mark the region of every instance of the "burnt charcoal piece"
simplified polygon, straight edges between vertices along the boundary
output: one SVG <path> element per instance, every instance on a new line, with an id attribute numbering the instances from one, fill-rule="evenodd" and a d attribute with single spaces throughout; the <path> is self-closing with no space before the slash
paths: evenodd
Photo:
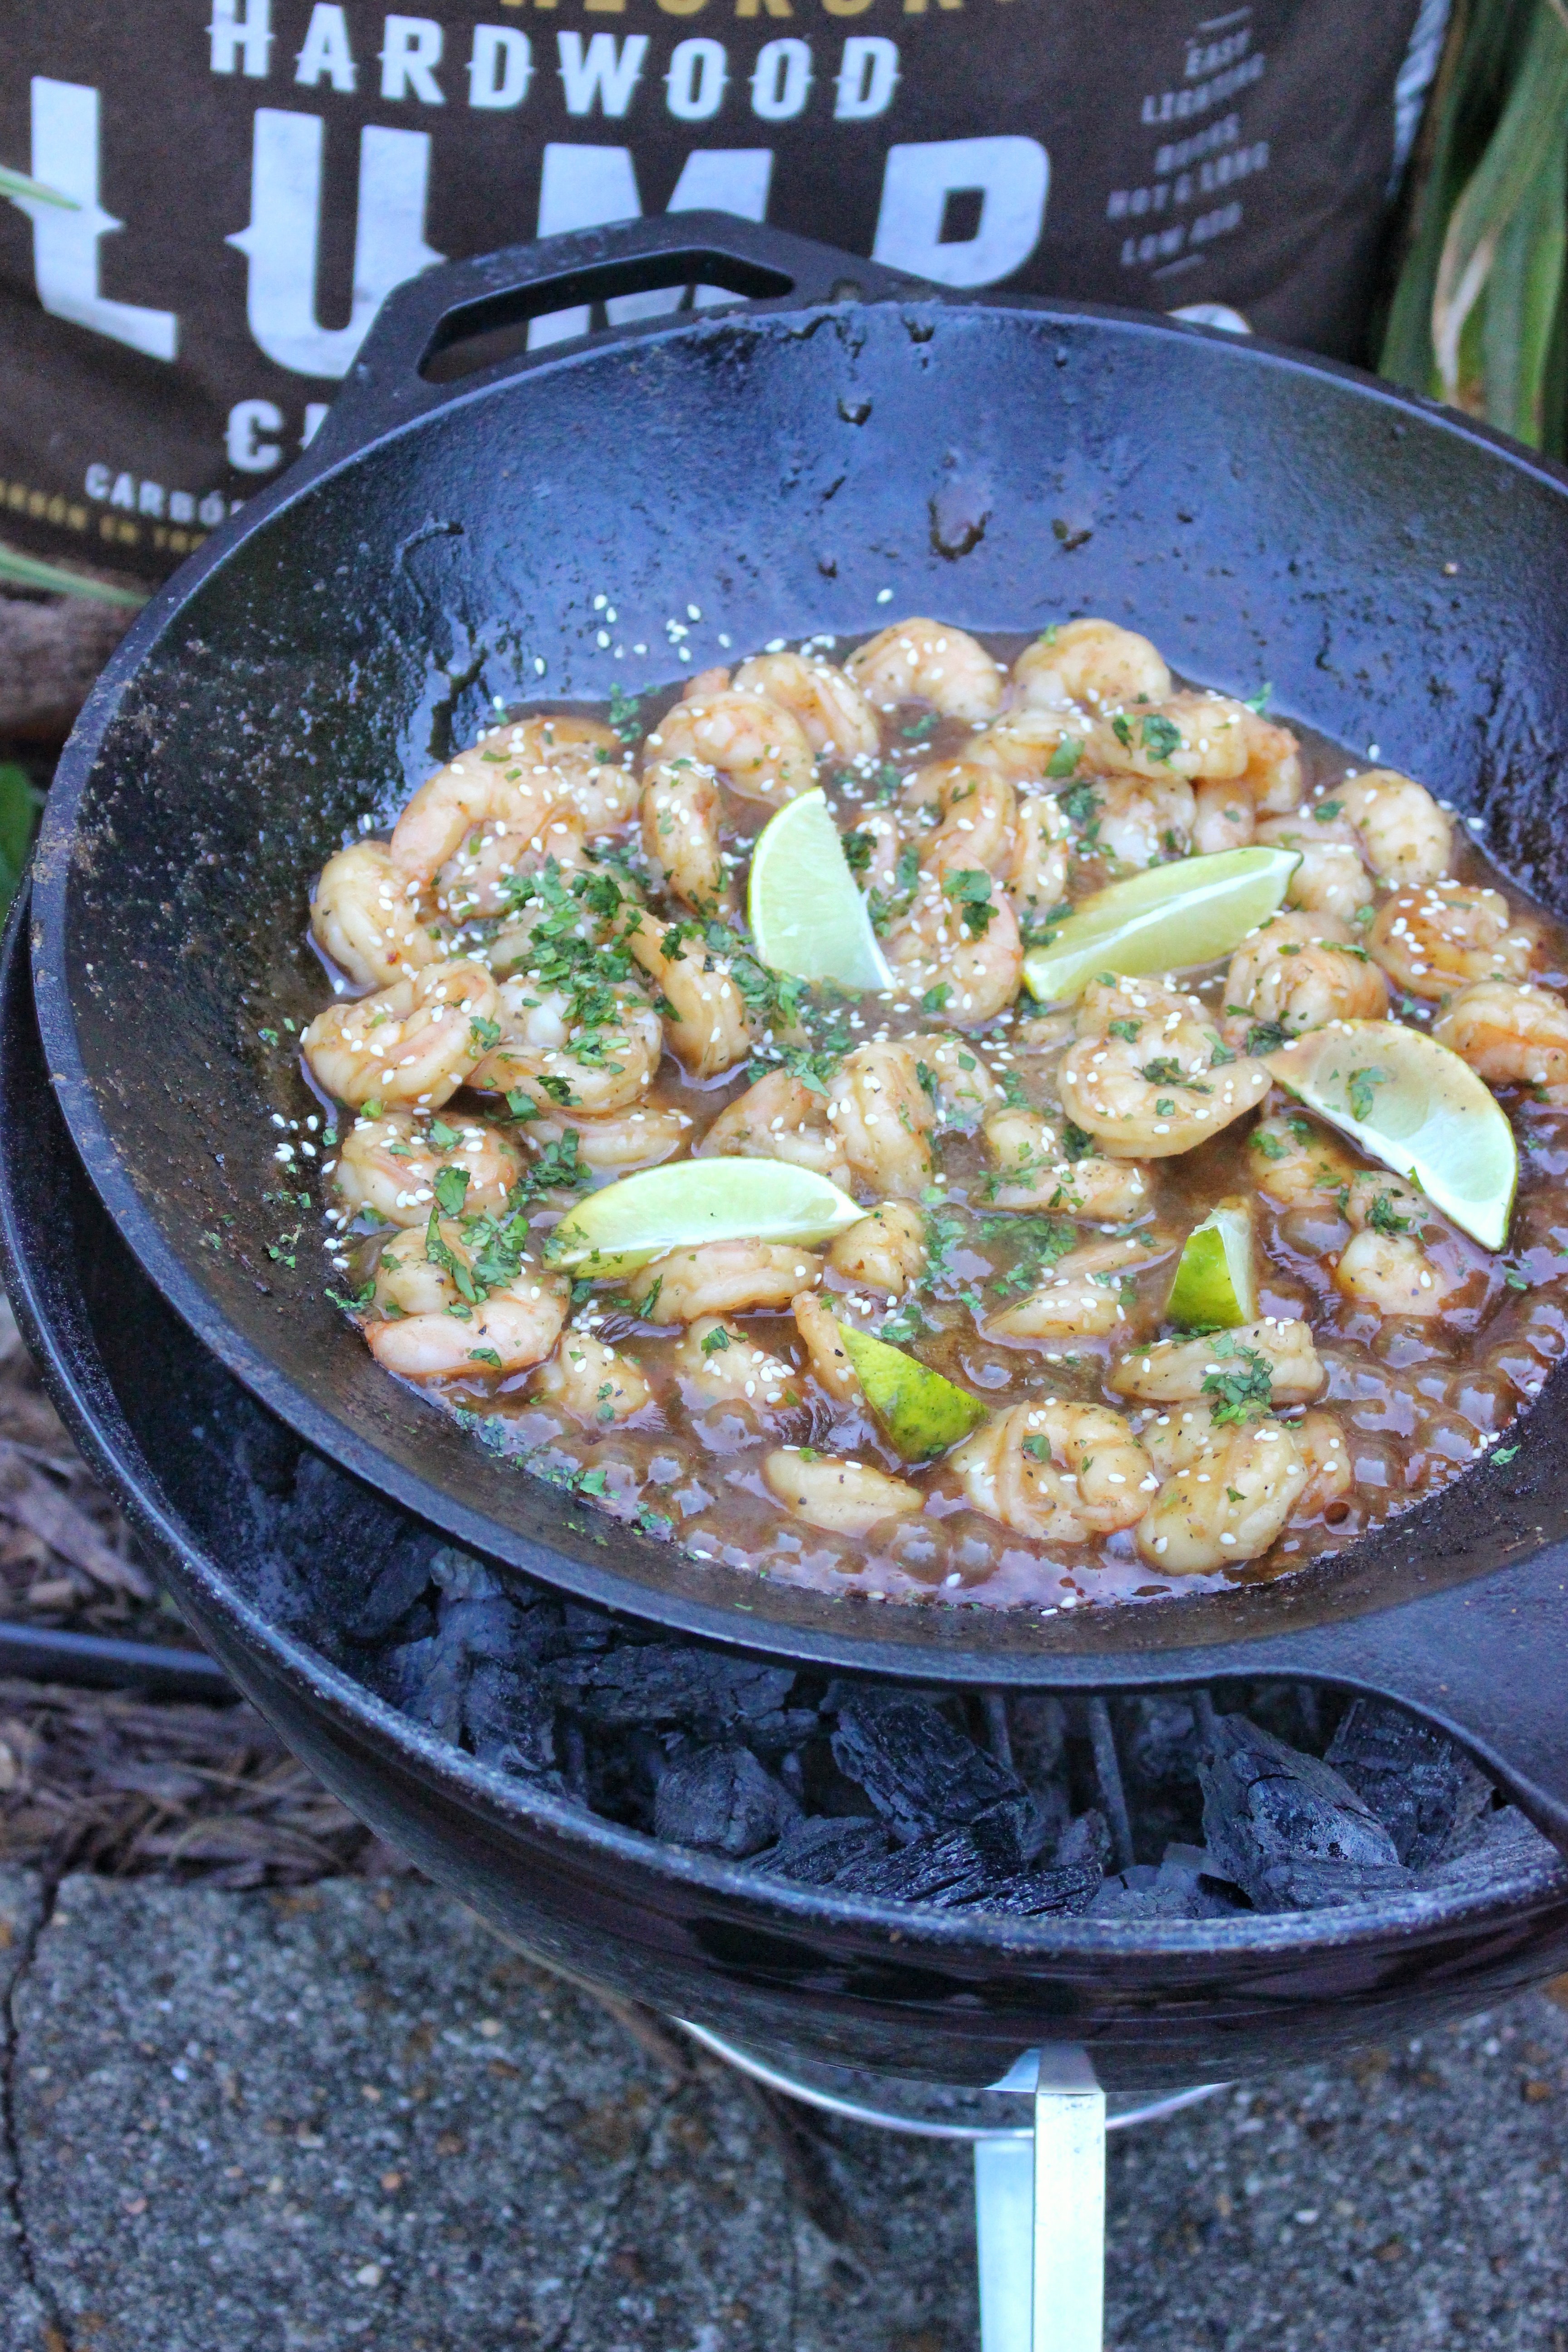
<path id="1" fill-rule="evenodd" d="M 1092 1915 L 1159 1920 L 1210 1919 L 1233 1916 L 1247 1907 L 1237 1890 L 1207 1874 L 1208 1855 L 1204 1851 L 1180 1844 L 1171 1846 L 1160 1866 L 1138 1865 L 1117 1877 L 1106 1880 L 1089 1906 Z"/>
<path id="2" fill-rule="evenodd" d="M 1505 1804 L 1481 1816 L 1475 1837 L 1461 1855 L 1420 1869 L 1413 1882 L 1419 1887 L 1437 1887 L 1460 1884 L 1479 1892 L 1489 1884 L 1515 1878 L 1523 1868 L 1555 1871 L 1563 1860 L 1558 1849 L 1517 1808 Z"/>
<path id="3" fill-rule="evenodd" d="M 1212 1748 L 1199 1763 L 1205 1795 L 1204 1823 L 1213 1874 L 1241 1886 L 1259 1909 L 1312 1909 L 1401 1890 L 1411 1884 L 1388 1832 L 1331 1766 L 1299 1752 L 1238 1714 L 1215 1719 Z"/>
<path id="4" fill-rule="evenodd" d="M 462 1727 L 477 1759 L 510 1775 L 561 1794 L 564 1786 L 556 1766 L 554 1693 L 548 1678 L 532 1669 L 518 1667 L 502 1660 L 485 1658 L 474 1663 L 460 1700 Z"/>
<path id="5" fill-rule="evenodd" d="M 1326 1761 L 1335 1768 L 1390 1832 L 1400 1860 L 1413 1868 L 1444 1862 L 1473 1842 L 1481 1817 L 1490 1807 L 1494 1789 L 1480 1769 L 1440 1732 L 1400 1708 L 1367 1698 L 1352 1703 L 1327 1750 Z"/>
<path id="6" fill-rule="evenodd" d="M 970 1907 L 1022 1918 L 1081 1914 L 1090 1908 L 1103 1879 L 1097 1864 L 1082 1864 L 1065 1867 L 1056 1866 L 1022 1874 L 998 1887 L 990 1888 Z"/>
<path id="7" fill-rule="evenodd" d="M 1017 1774 L 956 1730 L 933 1701 L 897 1691 L 857 1691 L 840 1701 L 831 1752 L 840 1770 L 861 1788 L 901 1843 L 908 1844 L 932 1830 L 965 1825 L 993 1808 L 1011 1802 L 1028 1813 L 1027 1794 Z"/>
<path id="8" fill-rule="evenodd" d="M 356 1542 L 350 1550 L 342 1540 L 342 1475 L 326 1459 L 307 1453 L 298 1458 L 287 1494 L 271 1514 L 273 1540 L 300 1580 L 316 1586 L 329 1562 L 334 1584 L 334 1631 L 359 1643 L 384 1643 L 430 1585 L 436 1538 L 393 1505 L 361 1490 L 356 1506 Z"/>
<path id="9" fill-rule="evenodd" d="M 1016 1804 L 1005 1804 L 956 1829 L 932 1831 L 881 1859 L 859 1864 L 841 1874 L 836 1884 L 872 1897 L 927 1903 L 947 1908 L 984 1903 L 1021 1876 L 1027 1858 L 1020 1831 L 1032 1816 Z"/>
<path id="10" fill-rule="evenodd" d="M 640 1644 L 624 1644 L 605 1652 L 559 1661 L 553 1669 L 560 1698 L 586 1722 L 602 1729 L 683 1723 L 718 1732 L 751 1718 L 768 1718 L 781 1711 L 795 1679 L 795 1670 L 741 1659 L 667 1641 Z"/>
<path id="11" fill-rule="evenodd" d="M 864 1818 L 801 1820 L 789 1826 L 774 1851 L 759 1858 L 758 1868 L 804 1885 L 825 1886 L 835 1885 L 843 1874 L 887 1856 L 892 1842 L 880 1822 Z"/>
<path id="12" fill-rule="evenodd" d="M 1110 1828 L 1101 1811 L 1093 1807 L 1070 1822 L 1058 1840 L 1053 1859 L 1056 1867 L 1092 1866 L 1101 1874 L 1110 1870 L 1113 1857 Z"/>
<path id="13" fill-rule="evenodd" d="M 671 1762 L 659 1780 L 654 1805 L 654 1833 L 661 1839 L 737 1861 L 774 1844 L 799 1812 L 795 1800 L 743 1745 L 706 1748 Z"/>
<path id="14" fill-rule="evenodd" d="M 1126 1701 L 1117 1715 L 1121 1757 L 1129 1779 L 1142 1788 L 1165 1790 L 1197 1785 L 1198 1743 L 1192 1705 L 1185 1697 L 1143 1696 Z"/>

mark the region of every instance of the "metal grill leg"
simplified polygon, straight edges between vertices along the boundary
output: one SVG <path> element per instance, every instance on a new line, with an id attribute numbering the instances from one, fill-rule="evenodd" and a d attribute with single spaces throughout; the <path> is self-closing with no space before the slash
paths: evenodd
<path id="1" fill-rule="evenodd" d="M 1076 2052 L 1077 2063 L 1054 2066 L 1046 2053 L 1034 2095 L 1034 2140 L 997 2138 L 975 2144 L 975 2177 L 982 2352 L 1102 2352 L 1106 2100 Z"/>

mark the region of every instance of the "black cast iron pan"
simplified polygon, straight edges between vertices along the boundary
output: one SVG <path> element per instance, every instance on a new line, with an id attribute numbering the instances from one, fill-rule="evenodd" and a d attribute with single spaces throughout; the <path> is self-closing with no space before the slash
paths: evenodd
<path id="1" fill-rule="evenodd" d="M 959 302 L 723 216 L 689 216 L 563 239 L 429 274 L 392 299 L 307 460 L 206 547 L 139 621 L 87 706 L 52 793 L 36 871 L 35 966 L 40 1024 L 61 1106 L 96 1186 L 144 1267 L 218 1359 L 311 1443 L 468 1545 L 606 1603 L 749 1645 L 924 1678 L 1112 1685 L 1274 1669 L 1380 1687 L 1451 1722 L 1546 1822 L 1568 1822 L 1568 1742 L 1558 1724 L 1568 1634 L 1568 1497 L 1562 1390 L 1549 1385 L 1508 1467 L 1485 1471 L 1300 1579 L 1226 1595 L 1056 1616 L 845 1603 L 695 1561 L 588 1517 L 489 1457 L 444 1418 L 385 1380 L 321 1293 L 321 1263 L 307 1244 L 292 1268 L 264 1247 L 289 1223 L 269 1111 L 305 1107 L 279 1016 L 309 1017 L 321 981 L 302 940 L 302 881 L 365 811 L 384 814 L 500 702 L 636 691 L 675 670 L 664 624 L 701 608 L 686 641 L 697 668 L 721 650 L 827 628 L 850 637 L 898 611 L 932 610 L 971 628 L 1031 628 L 1067 612 L 1104 612 L 1146 629 L 1186 674 L 1242 692 L 1269 676 L 1279 708 L 1411 771 L 1483 821 L 1496 853 L 1548 900 L 1568 905 L 1568 840 L 1556 779 L 1568 750 L 1568 477 L 1480 428 L 1341 367 L 1141 316 L 1023 301 Z M 743 315 L 655 320 L 457 374 L 465 334 L 517 341 L 529 312 L 694 278 L 762 297 Z"/>
<path id="2" fill-rule="evenodd" d="M 1568 1967 L 1568 1868 L 1547 1848 L 1510 1843 L 1442 1883 L 1319 1911 L 1178 1922 L 1084 1916 L 1028 1920 L 896 1904 L 794 1885 L 754 1869 L 654 1840 L 479 1761 L 375 1696 L 352 1670 L 363 1657 L 342 1635 L 390 1545 L 420 1543 L 406 1517 L 353 1478 L 324 1465 L 221 1367 L 147 1281 L 86 1181 L 44 1076 L 26 962 L 9 933 L 0 955 L 0 1267 L 26 1338 L 73 1434 L 131 1517 L 149 1559 L 234 1681 L 331 1790 L 434 1878 L 528 1950 L 580 1979 L 706 2025 L 789 2070 L 833 2060 L 944 2083 L 994 2083 L 1024 2048 L 1042 2040 L 1086 2043 L 1106 2088 L 1151 2089 L 1248 2075 L 1465 2015 Z M 310 1494 L 310 1545 L 279 1549 L 276 1506 Z"/>

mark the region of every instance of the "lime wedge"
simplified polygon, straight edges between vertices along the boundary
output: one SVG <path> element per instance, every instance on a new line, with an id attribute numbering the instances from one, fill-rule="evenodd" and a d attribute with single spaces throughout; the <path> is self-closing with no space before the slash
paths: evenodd
<path id="1" fill-rule="evenodd" d="M 1061 923 L 1050 943 L 1032 949 L 1024 960 L 1024 975 L 1036 999 L 1051 1003 L 1071 1003 L 1100 971 L 1134 976 L 1205 964 L 1231 953 L 1248 931 L 1272 915 L 1281 903 L 1300 855 L 1290 850 L 1255 846 L 1190 857 L 1139 873 L 1083 899 Z"/>
<path id="2" fill-rule="evenodd" d="M 748 918 L 758 955 L 766 965 L 789 975 L 862 992 L 892 989 L 894 981 L 873 930 L 867 906 L 845 857 L 838 831 L 821 790 L 816 788 L 785 805 L 770 820 L 753 846 L 748 887 Z"/>
<path id="3" fill-rule="evenodd" d="M 595 1278 L 629 1272 L 674 1247 L 736 1239 L 809 1245 L 826 1240 L 864 1217 L 865 1212 L 824 1176 L 791 1163 L 763 1159 L 725 1158 L 677 1162 L 638 1172 L 597 1191 L 560 1222 L 543 1244 L 546 1264 Z"/>
<path id="4" fill-rule="evenodd" d="M 1257 1319 L 1257 1289 L 1254 1259 L 1253 1216 L 1250 1202 L 1239 1196 L 1224 1200 L 1187 1235 L 1167 1302 L 1166 1318 L 1188 1329 L 1231 1328 Z"/>
<path id="5" fill-rule="evenodd" d="M 984 1405 L 942 1376 L 894 1346 L 841 1324 L 842 1341 L 872 1412 L 892 1445 L 906 1461 L 923 1461 L 943 1452 L 976 1429 L 987 1417 Z"/>
<path id="6" fill-rule="evenodd" d="M 1501 1249 L 1505 1241 L 1518 1179 L 1517 1150 L 1510 1124 L 1487 1087 L 1459 1056 L 1424 1033 L 1387 1021 L 1346 1021 L 1312 1030 L 1263 1059 L 1273 1078 L 1383 1164 L 1417 1183 L 1439 1210 L 1489 1249 Z"/>

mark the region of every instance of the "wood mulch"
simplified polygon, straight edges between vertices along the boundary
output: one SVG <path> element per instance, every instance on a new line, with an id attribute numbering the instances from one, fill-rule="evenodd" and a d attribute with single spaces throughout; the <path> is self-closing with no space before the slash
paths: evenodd
<path id="1" fill-rule="evenodd" d="M 164 1703 L 125 1693 L 73 1688 L 0 1676 L 0 1861 L 40 1864 L 50 1877 L 81 1868 L 120 1876 L 146 1875 L 237 1888 L 297 1885 L 342 1872 L 380 1875 L 407 1867 L 297 1762 L 249 1706 Z M 0 1621 L 190 1648 L 193 1637 L 153 1582 L 122 1517 L 79 1457 L 47 1396 L 0 1296 Z"/>

